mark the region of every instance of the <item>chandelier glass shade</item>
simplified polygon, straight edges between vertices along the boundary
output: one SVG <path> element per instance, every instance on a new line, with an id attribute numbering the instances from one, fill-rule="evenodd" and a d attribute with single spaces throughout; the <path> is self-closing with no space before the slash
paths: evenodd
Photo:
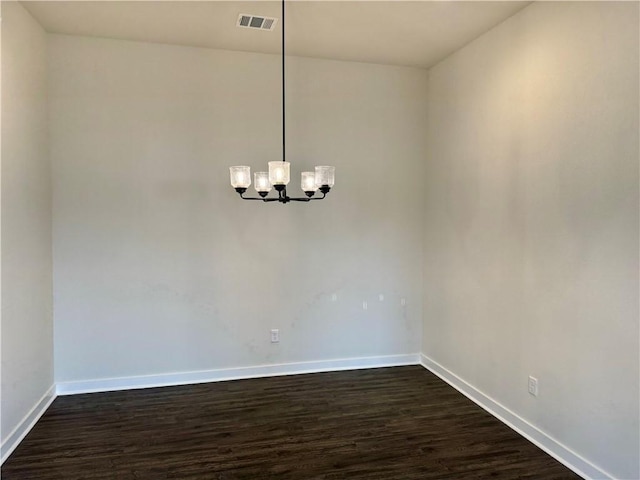
<path id="1" fill-rule="evenodd" d="M 254 172 L 254 188 L 260 197 L 244 197 L 245 193 L 251 184 L 251 170 L 249 166 L 230 166 L 230 183 L 243 200 L 256 200 L 266 202 L 274 202 L 287 203 L 291 201 L 304 202 L 324 199 L 335 183 L 335 166 L 316 166 L 314 172 L 307 171 L 301 173 L 301 188 L 306 197 L 289 197 L 286 188 L 290 181 L 290 162 L 286 162 L 286 128 L 285 115 L 286 111 L 285 104 L 286 97 L 285 92 L 285 0 L 282 0 L 282 20 L 281 24 L 282 40 L 282 161 L 274 161 L 268 162 L 268 172 Z M 267 197 L 273 188 L 278 193 L 278 197 Z M 319 190 L 322 196 L 315 196 Z"/>

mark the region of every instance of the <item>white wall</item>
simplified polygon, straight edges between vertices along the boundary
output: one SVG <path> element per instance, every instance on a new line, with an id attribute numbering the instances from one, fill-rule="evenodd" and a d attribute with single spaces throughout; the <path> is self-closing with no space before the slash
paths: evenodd
<path id="1" fill-rule="evenodd" d="M 284 205 L 241 201 L 229 184 L 228 165 L 246 164 L 263 171 L 268 160 L 281 160 L 280 95 L 280 56 L 53 35 L 50 40 L 50 116 L 54 190 L 54 268 L 56 380 L 63 382 L 279 363 L 413 353 L 420 349 L 422 223 L 420 219 L 426 72 L 422 70 L 331 61 L 292 58 L 288 64 L 288 159 L 292 161 L 293 191 L 299 191 L 299 172 L 320 163 L 337 166 L 337 186 L 323 202 Z M 280 328 L 281 344 L 270 344 L 269 329 Z M 369 309 L 363 312 L 362 301 L 369 301 Z"/>
<path id="2" fill-rule="evenodd" d="M 425 264 L 423 350 L 426 355 L 616 478 L 639 479 L 638 210 L 638 81 L 638 3 L 542 2 L 533 4 L 430 70 L 428 84 L 428 159 L 425 213 Z M 527 393 L 528 374 L 539 378 L 539 397 Z"/>
<path id="3" fill-rule="evenodd" d="M 1 226 L 2 232 L 1 255 L 2 274 L 1 361 L 2 372 L 1 433 L 4 457 L 6 446 L 22 433 L 22 419 L 29 421 L 28 414 L 46 396 L 53 384 L 52 266 L 51 245 L 51 193 L 47 138 L 46 55 L 46 34 L 18 2 L 2 2 L 2 105 Z"/>

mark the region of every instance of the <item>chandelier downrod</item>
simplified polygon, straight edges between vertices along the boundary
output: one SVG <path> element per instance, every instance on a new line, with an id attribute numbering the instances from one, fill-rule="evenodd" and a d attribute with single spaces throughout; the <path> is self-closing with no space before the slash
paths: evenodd
<path id="1" fill-rule="evenodd" d="M 230 166 L 230 178 L 232 186 L 243 200 L 256 200 L 264 202 L 273 202 L 288 203 L 292 201 L 305 202 L 324 199 L 334 184 L 335 172 L 335 166 L 315 166 L 315 172 L 301 172 L 301 186 L 305 196 L 296 198 L 287 196 L 286 187 L 290 179 L 290 163 L 286 161 L 286 116 L 285 33 L 285 0 L 281 1 L 281 14 L 282 20 L 281 24 L 282 80 L 282 161 L 269 162 L 269 172 L 255 172 L 254 186 L 260 197 L 245 197 L 244 195 L 251 183 L 251 172 L 249 166 Z M 266 198 L 273 187 L 278 193 L 278 197 Z M 314 196 L 318 190 L 323 196 Z"/>
<path id="2" fill-rule="evenodd" d="M 285 0 L 282 0 L 281 5 L 281 18 L 282 16 L 281 33 L 282 71 L 282 161 L 285 162 L 286 160 L 286 97 L 285 83 L 286 79 L 285 70 Z"/>

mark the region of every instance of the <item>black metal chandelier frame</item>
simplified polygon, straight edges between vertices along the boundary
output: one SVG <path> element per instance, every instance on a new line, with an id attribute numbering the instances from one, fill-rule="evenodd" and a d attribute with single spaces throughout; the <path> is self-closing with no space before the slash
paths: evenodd
<path id="1" fill-rule="evenodd" d="M 312 200 L 320 200 L 324 199 L 331 188 L 327 185 L 322 185 L 317 189 L 322 193 L 322 197 L 314 197 L 315 191 L 305 192 L 308 197 L 289 197 L 286 192 L 286 185 L 274 185 L 274 189 L 278 192 L 278 197 L 272 198 L 267 198 L 268 192 L 257 192 L 261 197 L 245 197 L 244 194 L 247 190 L 247 187 L 236 187 L 235 189 L 243 200 L 252 200 L 266 202 L 274 202 L 287 203 L 292 201 L 301 202 L 308 202 Z"/>

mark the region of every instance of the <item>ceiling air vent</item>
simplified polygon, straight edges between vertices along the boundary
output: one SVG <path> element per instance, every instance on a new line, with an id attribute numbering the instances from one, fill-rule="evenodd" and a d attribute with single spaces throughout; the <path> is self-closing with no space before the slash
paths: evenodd
<path id="1" fill-rule="evenodd" d="M 243 14 L 238 15 L 237 26 L 239 27 L 250 28 L 254 29 L 271 31 L 274 29 L 277 22 L 277 18 Z"/>

